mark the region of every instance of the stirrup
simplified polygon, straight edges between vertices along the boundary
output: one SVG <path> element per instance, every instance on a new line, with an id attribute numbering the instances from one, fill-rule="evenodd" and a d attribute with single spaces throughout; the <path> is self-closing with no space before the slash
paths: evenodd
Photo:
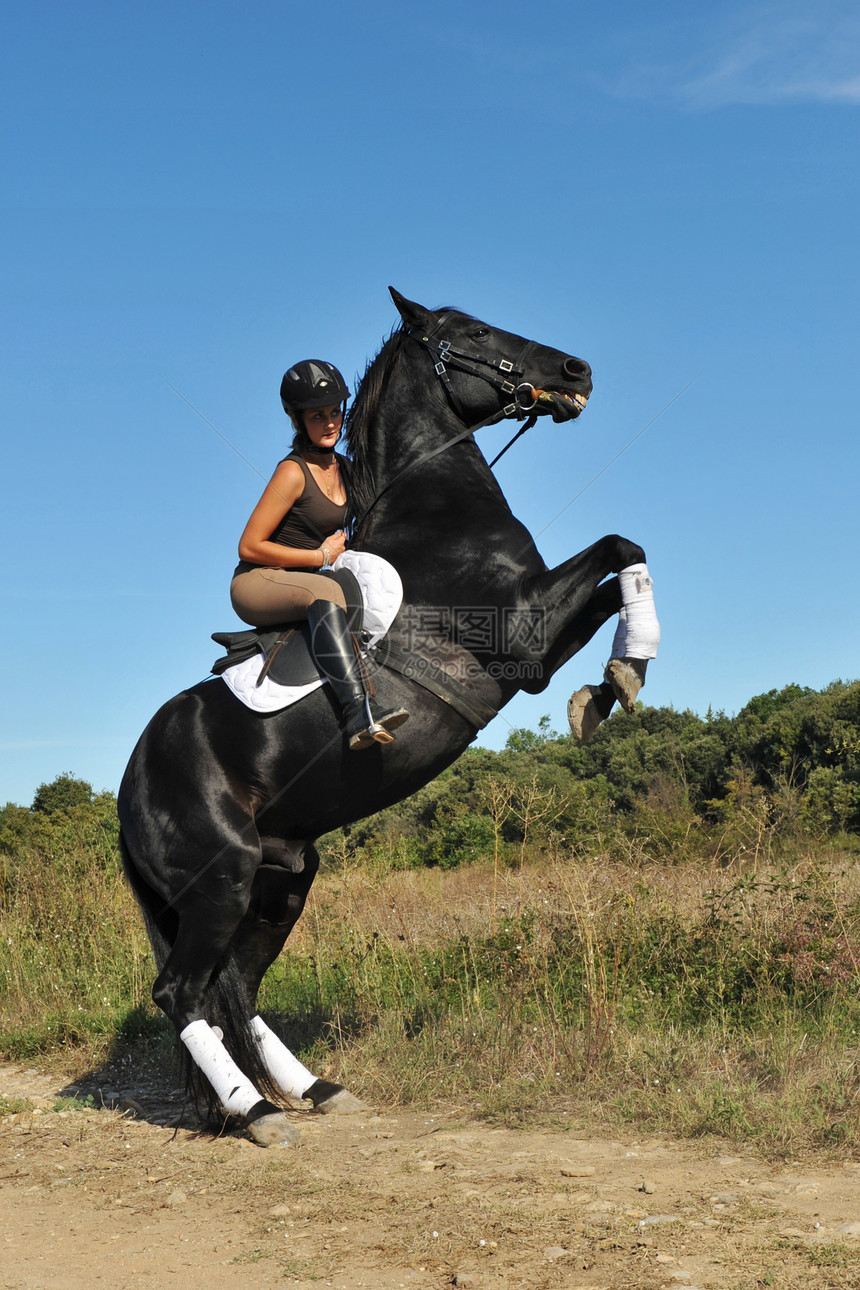
<path id="1" fill-rule="evenodd" d="M 367 748 L 373 743 L 387 744 L 395 741 L 392 732 L 408 719 L 409 713 L 403 708 L 392 709 L 382 713 L 374 713 L 367 695 L 359 703 L 355 712 L 348 715 L 347 724 L 347 731 L 349 750 L 356 751 Z"/>

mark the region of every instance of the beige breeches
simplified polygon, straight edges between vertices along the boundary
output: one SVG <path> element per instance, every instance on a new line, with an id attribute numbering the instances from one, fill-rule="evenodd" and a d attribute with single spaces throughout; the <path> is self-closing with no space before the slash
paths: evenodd
<path id="1" fill-rule="evenodd" d="M 305 620 L 310 604 L 317 600 L 331 601 L 345 609 L 346 605 L 342 590 L 334 579 L 311 572 L 262 567 L 235 574 L 231 584 L 231 603 L 237 615 L 250 626 L 273 626 L 281 623 Z"/>

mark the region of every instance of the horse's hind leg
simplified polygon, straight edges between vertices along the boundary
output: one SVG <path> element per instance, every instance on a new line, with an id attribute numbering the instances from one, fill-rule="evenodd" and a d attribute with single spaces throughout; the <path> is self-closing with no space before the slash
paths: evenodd
<path id="1" fill-rule="evenodd" d="M 318 853 L 311 843 L 282 843 L 272 839 L 263 839 L 264 857 L 268 860 L 277 859 L 281 864 L 264 864 L 257 873 L 252 892 L 251 904 L 233 943 L 234 959 L 245 980 L 249 999 L 255 1001 L 265 972 L 278 955 L 301 913 L 319 862 Z M 362 1111 L 366 1107 L 341 1085 L 320 1079 L 306 1068 L 257 1014 L 250 1023 L 263 1064 L 270 1079 L 289 1098 L 312 1101 L 316 1110 L 322 1113 L 345 1113 Z"/>
<path id="2" fill-rule="evenodd" d="M 281 1110 L 268 1102 L 247 1074 L 266 1075 L 250 1025 L 251 1003 L 243 977 L 235 962 L 234 941 L 248 910 L 253 874 L 259 866 L 259 841 L 252 846 L 234 846 L 231 860 L 224 851 L 216 852 L 217 864 L 203 865 L 189 890 L 173 901 L 178 920 L 175 940 L 153 988 L 153 999 L 171 1019 L 193 1063 L 212 1087 L 218 1104 L 228 1113 L 244 1119 L 256 1141 L 292 1145 L 300 1137 L 286 1122 L 279 1124 L 277 1135 L 253 1128 L 258 1120 Z M 223 1043 L 222 1026 L 229 1043 Z"/>

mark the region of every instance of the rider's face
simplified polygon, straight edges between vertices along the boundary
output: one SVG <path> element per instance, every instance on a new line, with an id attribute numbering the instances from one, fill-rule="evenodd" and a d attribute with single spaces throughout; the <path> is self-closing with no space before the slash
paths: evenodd
<path id="1" fill-rule="evenodd" d="M 305 427 L 309 437 L 314 446 L 323 451 L 328 451 L 334 448 L 340 435 L 343 417 L 341 405 L 337 404 L 322 408 L 307 410 L 303 414 Z"/>

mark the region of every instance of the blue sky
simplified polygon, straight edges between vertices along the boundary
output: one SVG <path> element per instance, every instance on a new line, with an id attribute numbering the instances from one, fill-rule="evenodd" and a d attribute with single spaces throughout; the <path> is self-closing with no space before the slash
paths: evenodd
<path id="1" fill-rule="evenodd" d="M 205 676 L 216 653 L 208 634 L 235 625 L 227 594 L 239 532 L 287 439 L 277 391 L 284 367 L 304 356 L 330 357 L 352 379 L 396 320 L 387 284 L 430 306 L 453 303 L 498 325 L 588 358 L 595 371 L 595 395 L 575 426 L 538 426 L 496 468 L 510 502 L 551 565 L 613 531 L 646 547 L 664 638 L 642 697 L 650 703 L 735 712 L 754 694 L 792 682 L 814 686 L 859 676 L 857 572 L 860 16 L 855 3 L 579 3 L 317 3 L 35 3 L 6 10 L 0 47 L 2 133 L 0 356 L 3 717 L 0 733 L 0 799 L 29 804 L 38 784 L 66 770 L 114 790 L 139 731 L 166 697 Z M 598 678 L 612 641 L 609 627 L 537 697 L 514 700 L 481 739 L 499 748 L 513 725 L 535 725 L 544 712 L 561 731 L 569 691 Z M 505 441 L 495 427 L 478 438 L 489 456 Z"/>

